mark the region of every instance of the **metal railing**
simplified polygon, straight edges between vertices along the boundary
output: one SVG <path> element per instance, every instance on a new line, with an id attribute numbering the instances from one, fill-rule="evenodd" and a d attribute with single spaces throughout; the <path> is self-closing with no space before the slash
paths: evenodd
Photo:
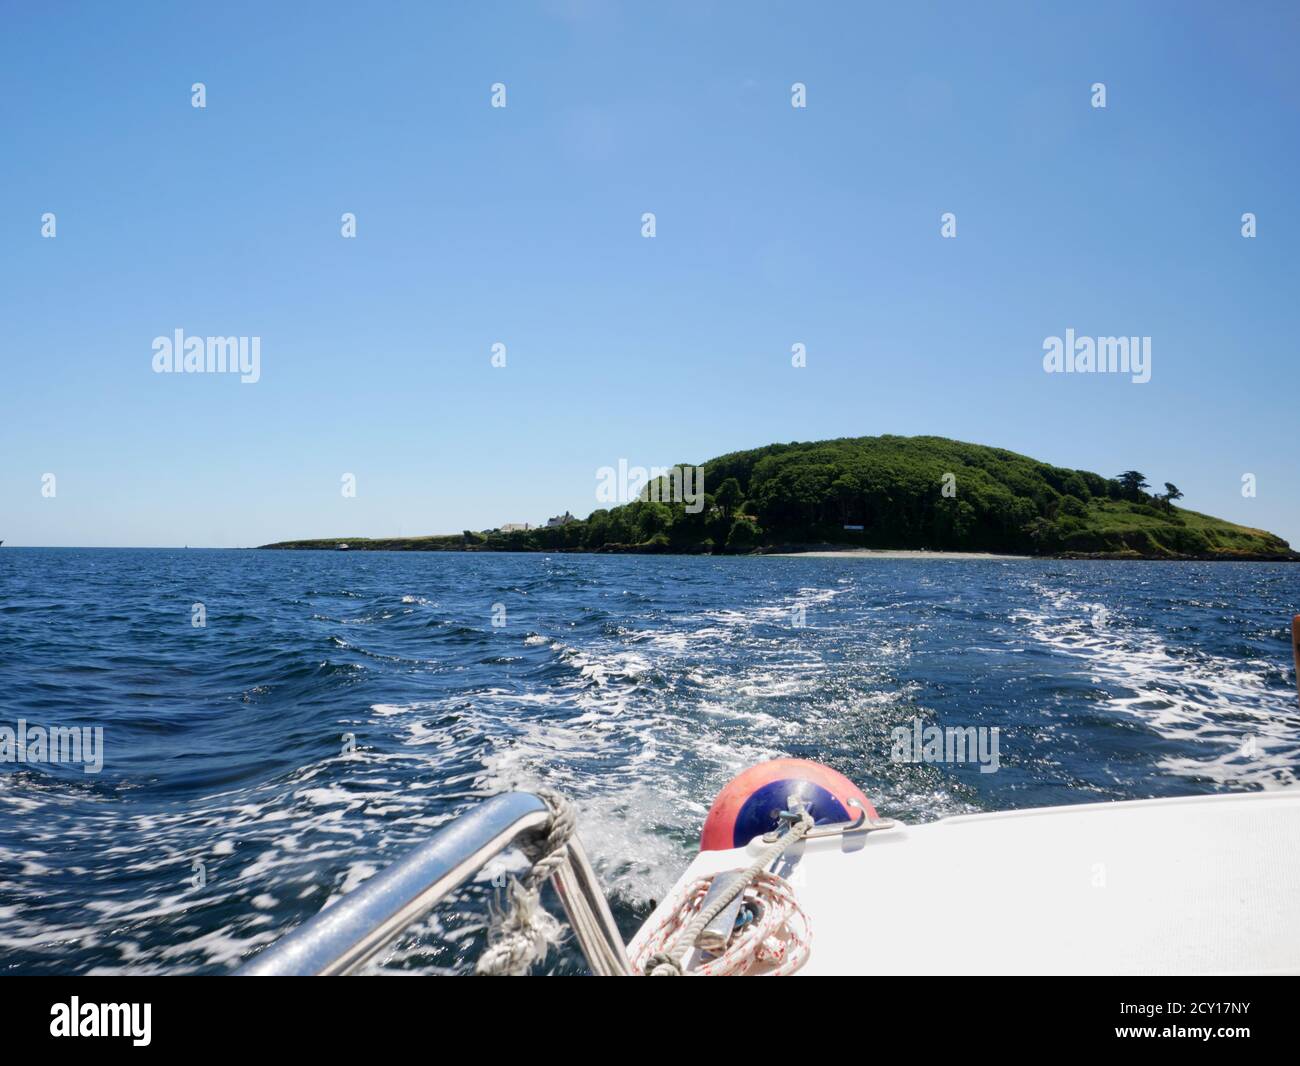
<path id="1" fill-rule="evenodd" d="M 237 971 L 246 976 L 341 975 L 354 973 L 496 855 L 533 834 L 545 835 L 551 823 L 551 811 L 537 795 L 518 792 L 493 797 L 457 819 L 424 844 L 294 930 Z M 627 975 L 631 972 L 622 940 L 594 872 L 576 836 L 565 844 L 566 860 L 551 878 L 574 933 L 593 973 L 600 975 Z"/>

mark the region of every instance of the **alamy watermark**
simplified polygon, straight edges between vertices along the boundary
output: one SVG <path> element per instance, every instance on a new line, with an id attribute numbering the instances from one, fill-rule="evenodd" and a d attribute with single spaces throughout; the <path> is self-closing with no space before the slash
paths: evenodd
<path id="1" fill-rule="evenodd" d="M 1151 377 L 1151 337 L 1099 337 L 1077 336 L 1071 327 L 1065 331 L 1065 337 L 1049 336 L 1043 341 L 1043 369 L 1049 373 L 1120 373 L 1131 374 L 1133 383 L 1148 383 Z"/>
<path id="2" fill-rule="evenodd" d="M 81 1002 L 78 996 L 71 996 L 69 1002 L 56 1002 L 50 1008 L 49 1032 L 52 1037 L 92 1037 L 131 1038 L 133 1046 L 148 1046 L 151 1042 L 151 1003 L 113 1003 Z"/>
<path id="3" fill-rule="evenodd" d="M 19 718 L 15 727 L 0 725 L 0 763 L 35 764 L 82 764 L 84 774 L 98 774 L 103 768 L 103 727 L 70 727 L 29 725 L 25 719 Z"/>
<path id="4" fill-rule="evenodd" d="M 617 468 L 605 465 L 596 471 L 596 499 L 598 503 L 609 504 L 629 503 L 641 499 L 643 493 L 649 502 L 684 503 L 686 513 L 696 514 L 704 509 L 704 469 L 699 466 L 648 467 L 630 466 L 626 458 L 619 458 Z"/>
<path id="5" fill-rule="evenodd" d="M 999 745 L 1000 731 L 998 727 L 953 727 L 925 726 L 921 719 L 914 719 L 911 725 L 894 727 L 891 732 L 892 737 L 891 760 L 895 762 L 922 763 L 978 763 L 981 773 L 995 773 L 1000 767 Z"/>
<path id="6" fill-rule="evenodd" d="M 159 336 L 152 341 L 153 356 L 152 366 L 154 373 L 238 373 L 242 383 L 256 383 L 260 378 L 260 337 L 228 337 L 222 336 L 186 337 L 183 330 L 178 328 L 171 337 Z"/>

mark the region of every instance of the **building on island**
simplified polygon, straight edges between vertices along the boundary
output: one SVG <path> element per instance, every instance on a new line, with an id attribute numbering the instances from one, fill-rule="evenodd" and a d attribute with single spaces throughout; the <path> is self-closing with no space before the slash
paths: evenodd
<path id="1" fill-rule="evenodd" d="M 564 514 L 560 516 L 551 517 L 547 523 L 547 528 L 552 528 L 566 525 L 577 520 L 574 516 L 566 510 Z"/>
<path id="2" fill-rule="evenodd" d="M 527 531 L 532 527 L 527 523 L 505 523 L 500 528 L 500 532 L 505 533 L 523 531 Z"/>

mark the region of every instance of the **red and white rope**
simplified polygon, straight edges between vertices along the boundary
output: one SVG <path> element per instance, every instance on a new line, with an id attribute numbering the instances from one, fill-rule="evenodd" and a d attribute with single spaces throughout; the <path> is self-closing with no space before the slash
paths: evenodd
<path id="1" fill-rule="evenodd" d="M 715 956 L 701 954 L 696 965 L 681 972 L 688 975 L 711 976 L 786 976 L 798 970 L 810 955 L 812 934 L 809 919 L 800 906 L 788 881 L 772 873 L 760 872 L 743 892 L 744 905 L 756 916 L 735 934 L 722 954 Z M 634 974 L 645 973 L 648 961 L 669 950 L 675 938 L 699 915 L 712 880 L 710 876 L 692 882 L 668 903 L 664 917 L 651 929 L 642 929 L 631 944 L 629 952 Z"/>

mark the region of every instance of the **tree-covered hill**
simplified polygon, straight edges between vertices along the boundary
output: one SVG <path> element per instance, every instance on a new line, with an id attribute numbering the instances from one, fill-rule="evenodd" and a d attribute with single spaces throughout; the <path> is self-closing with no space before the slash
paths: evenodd
<path id="1" fill-rule="evenodd" d="M 735 553 L 766 549 L 838 545 L 862 547 L 1164 558 L 1295 558 L 1285 541 L 1275 535 L 1176 507 L 1181 492 L 1167 482 L 1164 493 L 1151 493 L 1142 473 L 1128 470 L 1114 477 L 1049 465 L 1006 450 L 935 437 L 880 436 L 784 444 L 727 454 L 703 463 L 704 497 L 691 506 L 677 498 L 668 479 L 647 487 L 634 502 L 595 511 L 586 519 L 551 528 L 384 540 L 347 539 L 351 548 L 402 550 L 528 550 L 647 551 Z M 334 548 L 342 538 L 268 544 L 271 548 Z"/>

